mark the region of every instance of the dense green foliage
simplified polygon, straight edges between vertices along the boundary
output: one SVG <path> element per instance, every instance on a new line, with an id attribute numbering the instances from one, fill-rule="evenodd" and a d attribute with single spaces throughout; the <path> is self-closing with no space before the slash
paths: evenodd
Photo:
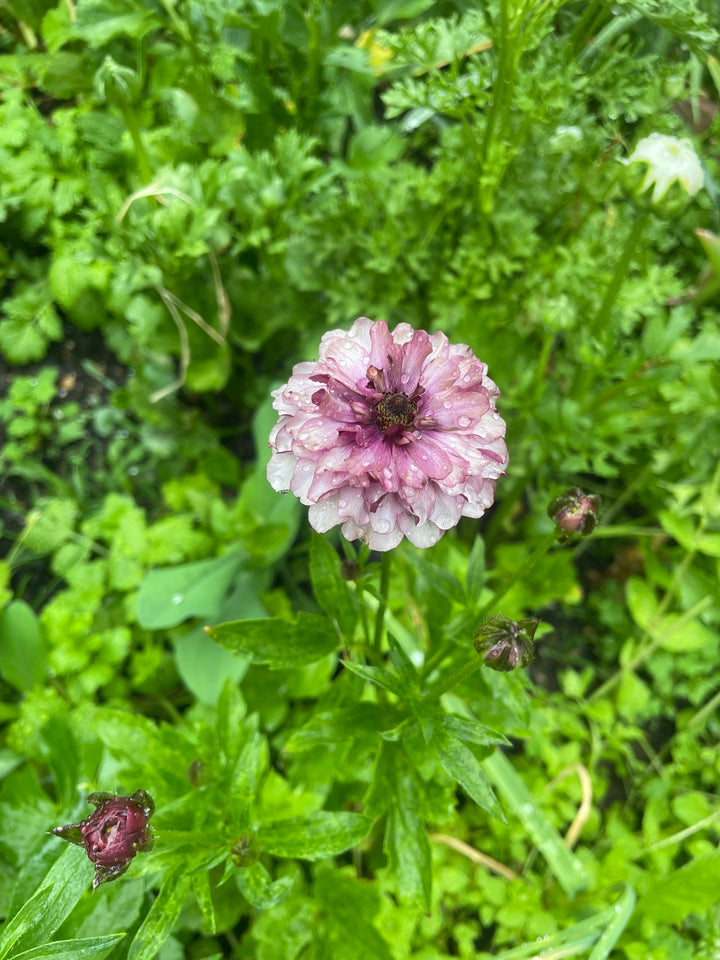
<path id="1" fill-rule="evenodd" d="M 236 0 L 5 0 L 0 7 L 0 537 L 0 919 L 0 958 L 97 957 L 134 960 L 225 957 L 288 960 L 568 956 L 633 960 L 711 960 L 720 940 L 718 825 L 720 558 L 720 76 L 717 10 L 712 0 L 485 0 Z M 266 484 L 271 391 L 316 350 L 320 334 L 362 315 L 439 331 L 473 348 L 500 387 L 511 465 L 486 518 L 463 522 L 427 552 L 403 544 L 389 562 L 332 536 L 311 535 L 303 507 Z M 47 831 L 86 817 L 88 792 L 151 793 L 156 844 L 115 881 L 90 892 L 91 863 Z M 650 208 L 621 162 L 652 131 L 689 139 L 704 165 L 705 187 L 690 201 L 676 183 L 664 206 Z M 496 613 L 540 619 L 535 663 L 525 672 L 468 671 L 476 629 Z M 574 485 L 600 496 L 600 527 L 582 542 L 553 543 L 547 503 Z"/>

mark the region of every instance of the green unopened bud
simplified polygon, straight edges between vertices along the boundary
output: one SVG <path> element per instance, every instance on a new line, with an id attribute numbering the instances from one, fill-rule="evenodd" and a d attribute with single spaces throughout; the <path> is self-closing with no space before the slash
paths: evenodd
<path id="1" fill-rule="evenodd" d="M 477 652 L 487 666 L 497 671 L 508 672 L 520 667 L 526 667 L 533 660 L 534 648 L 533 639 L 538 623 L 536 617 L 515 621 L 501 615 L 496 615 L 484 623 L 474 636 L 474 645 Z"/>
<path id="2" fill-rule="evenodd" d="M 622 181 L 623 187 L 640 209 L 651 209 L 660 216 L 677 216 L 688 202 L 704 185 L 704 176 L 699 158 L 688 141 L 653 132 L 649 137 L 641 139 L 630 157 L 621 161 L 625 166 Z"/>
<path id="3" fill-rule="evenodd" d="M 342 578 L 347 581 L 354 581 L 358 579 L 362 573 L 362 569 L 360 565 L 356 560 L 344 559 L 341 564 L 340 573 Z"/>
<path id="4" fill-rule="evenodd" d="M 246 831 L 238 837 L 232 845 L 231 850 L 231 857 L 236 867 L 248 867 L 253 865 L 259 860 L 260 854 L 260 844 L 257 835 L 251 831 Z"/>
<path id="5" fill-rule="evenodd" d="M 106 56 L 102 64 L 95 74 L 94 79 L 94 86 L 99 98 L 123 110 L 133 105 L 140 91 L 140 79 L 135 71 L 119 64 L 111 56 Z"/>
<path id="6" fill-rule="evenodd" d="M 586 495 L 578 488 L 574 488 L 553 500 L 548 508 L 548 515 L 556 524 L 561 532 L 560 540 L 566 541 L 574 538 L 587 536 L 595 529 L 598 519 L 599 498 L 594 495 Z"/>

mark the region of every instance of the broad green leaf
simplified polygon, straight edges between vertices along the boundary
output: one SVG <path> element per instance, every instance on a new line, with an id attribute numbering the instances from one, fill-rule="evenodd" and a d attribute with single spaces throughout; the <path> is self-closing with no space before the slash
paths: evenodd
<path id="1" fill-rule="evenodd" d="M 496 749 L 490 757 L 483 761 L 483 768 L 510 810 L 519 819 L 565 892 L 570 897 L 587 888 L 589 879 L 581 862 L 566 846 L 555 828 L 549 821 L 508 759 L 500 749 Z"/>
<path id="2" fill-rule="evenodd" d="M 24 600 L 14 600 L 0 614 L 0 672 L 6 681 L 24 693 L 44 679 L 48 669 L 46 652 L 39 621 L 31 607 Z"/>
<path id="3" fill-rule="evenodd" d="M 258 831 L 261 848 L 265 852 L 278 856 L 313 860 L 339 854 L 353 847 L 366 837 L 372 826 L 372 820 L 365 816 L 348 812 L 338 812 L 318 811 L 306 815 L 262 826 Z"/>
<path id="4" fill-rule="evenodd" d="M 278 618 L 241 620 L 206 628 L 207 634 L 215 641 L 235 654 L 245 657 L 253 663 L 267 664 L 273 667 L 295 667 L 312 663 L 333 652 L 338 648 L 339 642 L 336 632 L 329 620 L 317 615 L 300 612 L 295 623 Z"/>
<path id="5" fill-rule="evenodd" d="M 282 903 L 288 896 L 295 882 L 295 876 L 285 876 L 273 881 L 269 873 L 261 863 L 257 862 L 251 866 L 243 868 L 238 868 L 237 881 L 240 891 L 250 905 L 257 909 L 264 910 L 270 909 Z"/>
<path id="6" fill-rule="evenodd" d="M 396 761 L 383 847 L 388 859 L 388 864 L 395 876 L 401 898 L 420 905 L 424 910 L 429 910 L 431 901 L 432 873 L 430 848 L 425 826 L 421 818 L 418 788 L 414 775 L 403 760 L 398 758 L 397 747 L 394 752 Z"/>
<path id="7" fill-rule="evenodd" d="M 203 916 L 203 919 L 211 934 L 216 934 L 216 916 L 211 893 L 209 874 L 209 870 L 199 870 L 193 874 L 191 885 L 194 896 Z"/>
<path id="8" fill-rule="evenodd" d="M 664 530 L 688 551 L 694 549 L 695 545 L 696 529 L 691 517 L 683 517 L 669 511 L 658 511 L 658 518 Z"/>
<path id="9" fill-rule="evenodd" d="M 652 628 L 651 635 L 661 648 L 668 651 L 677 653 L 695 651 L 703 649 L 714 643 L 716 639 L 715 633 L 696 620 L 683 621 L 682 615 L 670 614 L 659 619 Z"/>
<path id="10" fill-rule="evenodd" d="M 315 896 L 325 921 L 318 933 L 317 939 L 322 948 L 322 956 L 336 960 L 356 960 L 363 957 L 369 960 L 392 960 L 393 954 L 388 944 L 375 925 L 375 921 L 381 909 L 382 897 L 377 884 L 370 884 L 364 879 L 349 874 L 348 868 L 331 869 L 329 863 L 325 869 L 318 869 L 315 884 Z"/>
<path id="11" fill-rule="evenodd" d="M 216 704 L 225 683 L 229 679 L 236 682 L 242 679 L 248 669 L 248 662 L 234 655 L 211 639 L 202 627 L 197 627 L 175 642 L 175 660 L 179 674 L 186 686 L 200 702 L 212 706 Z"/>
<path id="12" fill-rule="evenodd" d="M 314 592 L 318 602 L 331 621 L 336 622 L 344 643 L 349 644 L 352 638 L 357 616 L 355 600 L 340 572 L 341 564 L 340 558 L 325 537 L 314 534 L 310 544 L 310 571 Z"/>
<path id="13" fill-rule="evenodd" d="M 716 850 L 708 855 L 696 858 L 666 876 L 654 879 L 638 904 L 638 914 L 671 924 L 681 923 L 687 919 L 688 914 L 700 914 L 717 903 L 720 886 L 720 851 Z"/>
<path id="14" fill-rule="evenodd" d="M 642 629 L 646 629 L 656 615 L 658 607 L 658 602 L 654 592 L 645 581 L 635 577 L 630 577 L 626 584 L 626 599 L 628 607 L 635 623 Z"/>
<path id="15" fill-rule="evenodd" d="M 77 846 L 68 846 L 52 867 L 35 893 L 6 924 L 0 935 L 0 960 L 12 952 L 17 953 L 50 937 L 70 914 L 85 890 L 89 887 L 92 876 L 92 869 L 84 850 Z"/>
<path id="16" fill-rule="evenodd" d="M 507 822 L 500 806 L 478 760 L 469 748 L 446 729 L 436 724 L 433 729 L 432 740 L 441 764 L 448 774 L 461 785 L 468 794 L 478 805 L 503 822 Z"/>
<path id="17" fill-rule="evenodd" d="M 156 956 L 163 944 L 172 932 L 189 893 L 191 884 L 191 877 L 184 865 L 166 876 L 158 894 L 135 936 L 128 952 L 128 960 L 151 960 Z"/>
<path id="18" fill-rule="evenodd" d="M 140 588 L 137 600 L 137 615 L 139 624 L 147 629 L 164 629 L 175 626 L 192 617 L 212 618 L 218 615 L 229 587 L 233 584 L 242 563 L 240 552 L 234 551 L 222 556 L 152 571 L 147 575 Z"/>
<path id="19" fill-rule="evenodd" d="M 41 945 L 18 954 L 13 954 L 13 960 L 52 960 L 57 957 L 61 960 L 84 960 L 91 957 L 100 958 L 108 954 L 126 935 L 125 933 L 118 933 L 102 937 L 59 941 Z"/>

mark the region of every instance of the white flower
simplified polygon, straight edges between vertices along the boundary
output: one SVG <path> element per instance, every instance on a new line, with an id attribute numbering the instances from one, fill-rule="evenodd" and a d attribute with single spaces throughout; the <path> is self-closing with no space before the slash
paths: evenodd
<path id="1" fill-rule="evenodd" d="M 660 202 L 674 182 L 679 182 L 691 198 L 704 186 L 704 174 L 698 157 L 688 141 L 657 133 L 653 133 L 648 137 L 641 139 L 629 159 L 620 161 L 627 165 L 634 163 L 646 163 L 648 166 L 646 175 L 641 187 L 643 193 L 653 185 L 651 201 L 654 205 Z"/>

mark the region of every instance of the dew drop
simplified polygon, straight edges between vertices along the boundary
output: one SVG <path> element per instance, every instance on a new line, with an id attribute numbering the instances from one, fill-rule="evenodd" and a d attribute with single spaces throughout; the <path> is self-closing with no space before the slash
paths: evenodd
<path id="1" fill-rule="evenodd" d="M 179 594 L 174 594 L 171 598 L 171 604 L 178 605 L 184 601 L 184 595 L 177 593 Z"/>
<path id="2" fill-rule="evenodd" d="M 342 498 L 338 500 L 338 506 L 340 509 L 344 509 L 348 507 L 348 502 L 346 499 Z"/>
<path id="3" fill-rule="evenodd" d="M 128 474 L 131 476 L 137 476 L 139 472 L 139 468 L 136 466 L 132 466 L 128 468 Z"/>
<path id="4" fill-rule="evenodd" d="M 386 534 L 390 532 L 392 526 L 389 520 L 379 520 L 377 523 L 375 528 L 378 533 L 382 534 Z"/>
<path id="5" fill-rule="evenodd" d="M 469 427 L 471 423 L 471 419 L 467 416 L 462 416 L 458 419 L 458 423 L 460 427 L 465 428 Z"/>
<path id="6" fill-rule="evenodd" d="M 29 380 L 31 388 L 32 387 L 34 387 L 38 385 L 38 381 L 37 378 L 33 378 Z"/>
<path id="7" fill-rule="evenodd" d="M 444 409 L 448 410 L 452 409 L 453 405 L 451 401 L 445 401 L 443 404 Z"/>

